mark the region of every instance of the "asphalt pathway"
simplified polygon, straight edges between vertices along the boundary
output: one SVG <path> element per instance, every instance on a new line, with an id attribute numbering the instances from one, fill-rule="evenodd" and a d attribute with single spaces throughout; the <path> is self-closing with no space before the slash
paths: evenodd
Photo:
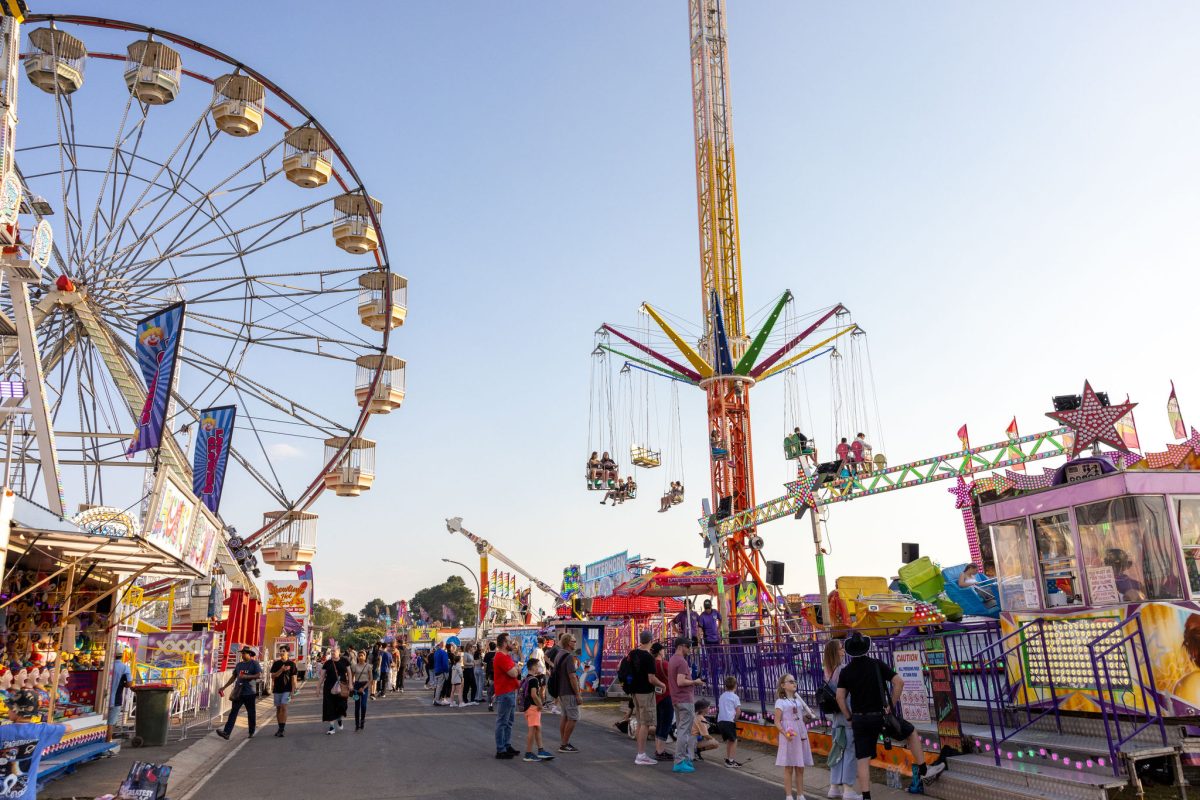
<path id="1" fill-rule="evenodd" d="M 236 729 L 229 744 L 229 755 L 202 784 L 178 800 L 226 800 L 231 797 L 349 797 L 355 800 L 390 800 L 394 798 L 446 798 L 450 792 L 500 792 L 506 797 L 669 797 L 684 791 L 689 800 L 775 797 L 783 791 L 777 783 L 712 762 L 697 762 L 695 774 L 674 774 L 669 761 L 653 766 L 634 766 L 634 742 L 611 731 L 608 715 L 594 714 L 596 722 L 588 722 L 588 707 L 571 740 L 581 751 L 573 754 L 557 753 L 559 716 L 545 715 L 544 743 L 558 758 L 540 763 L 494 759 L 494 717 L 484 705 L 455 709 L 430 706 L 430 692 L 418 690 L 371 701 L 365 730 L 354 733 L 352 719 L 334 736 L 326 735 L 315 686 L 309 686 L 293 704 L 286 738 L 274 738 L 275 722 L 265 722 L 253 740 L 247 740 L 245 727 Z M 523 750 L 526 727 L 519 714 L 513 733 L 513 746 Z"/>

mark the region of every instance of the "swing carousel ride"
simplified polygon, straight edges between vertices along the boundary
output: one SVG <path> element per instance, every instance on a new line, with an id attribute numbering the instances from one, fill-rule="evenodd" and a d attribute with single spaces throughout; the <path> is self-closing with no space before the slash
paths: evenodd
<path id="1" fill-rule="evenodd" d="M 745 314 L 727 54 L 725 0 L 689 0 L 701 282 L 701 323 L 695 331 L 646 302 L 639 309 L 647 319 L 639 331 L 605 323 L 597 331 L 593 357 L 587 489 L 604 492 L 603 502 L 622 503 L 637 496 L 636 469 L 662 468 L 665 473 L 661 512 L 683 501 L 682 446 L 678 409 L 679 385 L 701 388 L 706 398 L 711 503 L 718 517 L 743 513 L 755 507 L 750 392 L 760 381 L 787 375 L 807 361 L 827 356 L 840 365 L 836 342 L 846 336 L 861 340 L 864 334 L 841 304 L 794 320 L 791 292 L 785 292 L 767 307 L 756 330 Z M 769 590 L 763 575 L 762 541 L 751 525 L 732 532 L 709 551 L 721 570 L 749 577 L 763 593 Z M 670 425 L 666 456 L 651 441 L 652 378 L 670 381 Z M 618 458 L 629 452 L 631 474 L 623 478 Z M 639 373 L 639 399 L 633 391 L 633 372 Z M 651 335 L 650 320 L 662 333 Z M 645 404 L 641 412 L 634 406 L 637 398 Z M 807 446 L 794 450 L 798 460 Z"/>
<path id="2" fill-rule="evenodd" d="M 46 277 L 9 285 L 0 302 L 0 342 L 6 377 L 45 394 L 48 416 L 10 427 L 11 486 L 28 497 L 42 484 L 48 507 L 60 514 L 99 507 L 139 511 L 144 525 L 161 522 L 186 541 L 193 470 L 187 451 L 216 425 L 210 410 L 235 405 L 237 433 L 226 452 L 240 505 L 258 503 L 268 508 L 257 531 L 227 541 L 236 560 L 257 572 L 254 551 L 280 570 L 299 569 L 315 554 L 315 515 L 307 511 L 322 490 L 355 497 L 374 482 L 374 442 L 362 437 L 369 418 L 401 407 L 406 362 L 387 353 L 391 331 L 405 322 L 407 280 L 391 270 L 380 220 L 382 209 L 327 128 L 285 90 L 261 73 L 202 43 L 138 24 L 88 16 L 32 14 L 22 61 L 30 85 L 20 106 L 21 142 L 13 152 L 12 126 L 5 128 L 5 193 L 18 197 L 33 226 L 53 222 L 57 232 L 45 263 Z M 161 441 L 151 449 L 129 447 L 131 431 L 141 436 L 158 387 L 150 378 L 165 357 L 170 362 Z M 157 362 L 139 364 L 140 351 L 161 345 Z M 314 390 L 340 374 L 346 381 L 342 390 Z M 9 108 L 15 112 L 16 88 L 9 79 Z M 17 409 L 22 399 L 11 396 L 3 405 Z"/>

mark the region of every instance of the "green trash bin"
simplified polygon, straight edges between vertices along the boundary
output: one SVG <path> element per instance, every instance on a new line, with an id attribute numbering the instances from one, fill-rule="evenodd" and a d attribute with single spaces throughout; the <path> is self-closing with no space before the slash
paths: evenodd
<path id="1" fill-rule="evenodd" d="M 164 683 L 148 683 L 131 687 L 135 694 L 136 701 L 135 712 L 135 734 L 131 742 L 133 747 L 153 746 L 164 746 L 167 742 L 170 703 L 173 687 Z"/>

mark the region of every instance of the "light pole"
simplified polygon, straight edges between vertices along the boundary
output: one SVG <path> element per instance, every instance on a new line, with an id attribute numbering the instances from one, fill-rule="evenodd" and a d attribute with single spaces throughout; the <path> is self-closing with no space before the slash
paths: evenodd
<path id="1" fill-rule="evenodd" d="M 478 612 L 481 593 L 481 588 L 479 579 L 471 568 L 461 562 L 446 558 L 441 558 L 443 562 L 457 565 L 463 568 L 473 578 L 476 583 L 477 589 L 476 601 L 477 621 L 476 625 L 477 629 L 477 638 L 482 638 L 483 634 L 483 622 Z"/>

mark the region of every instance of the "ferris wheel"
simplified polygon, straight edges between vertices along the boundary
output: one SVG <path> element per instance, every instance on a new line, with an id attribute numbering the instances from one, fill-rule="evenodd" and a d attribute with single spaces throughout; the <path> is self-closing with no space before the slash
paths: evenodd
<path id="1" fill-rule="evenodd" d="M 387 353 L 390 334 L 406 318 L 407 280 L 391 271 L 380 221 L 382 209 L 328 130 L 286 91 L 262 74 L 206 45 L 147 26 L 95 17 L 29 14 L 21 54 L 25 77 L 14 160 L 25 198 L 23 211 L 54 225 L 54 248 L 44 280 L 28 288 L 66 497 L 80 506 L 127 506 L 160 489 L 148 476 L 163 469 L 188 474 L 189 445 L 205 407 L 237 405 L 237 429 L 230 452 L 226 486 L 236 487 L 237 503 L 261 503 L 262 526 L 242 539 L 248 548 L 298 534 L 302 551 L 315 549 L 310 505 L 325 488 L 349 497 L 371 488 L 376 443 L 362 436 L 369 417 L 401 407 L 406 362 Z M 182 301 L 185 311 L 162 447 L 128 459 L 126 451 L 145 393 L 133 343 L 139 321 Z M 34 486 L 41 468 L 36 437 L 18 430 L 11 447 L 17 485 Z M 12 337 L 0 336 L 0 353 L 10 376 L 17 367 Z M 312 557 L 294 550 L 279 568 L 294 568 Z M 0 311 L 12 315 L 12 299 L 2 297 Z"/>

